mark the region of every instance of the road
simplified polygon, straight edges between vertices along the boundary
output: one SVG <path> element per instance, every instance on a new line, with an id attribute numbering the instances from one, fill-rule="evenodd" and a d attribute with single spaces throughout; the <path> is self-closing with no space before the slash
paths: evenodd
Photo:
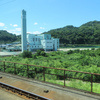
<path id="1" fill-rule="evenodd" d="M 57 50 L 61 51 L 65 51 L 74 50 L 80 49 L 78 50 L 89 50 L 87 49 L 91 50 L 91 48 L 61 48 Z"/>
<path id="2" fill-rule="evenodd" d="M 6 56 L 17 55 L 21 53 L 22 52 L 0 52 L 0 56 Z"/>

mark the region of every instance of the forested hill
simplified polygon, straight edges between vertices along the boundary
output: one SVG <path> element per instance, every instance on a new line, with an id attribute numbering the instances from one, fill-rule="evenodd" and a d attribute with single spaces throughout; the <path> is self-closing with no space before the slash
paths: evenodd
<path id="1" fill-rule="evenodd" d="M 51 34 L 53 37 L 58 38 L 60 39 L 60 43 L 69 44 L 100 44 L 100 21 L 91 21 L 89 22 L 88 22 L 84 24 L 79 27 L 75 27 L 71 25 L 61 28 L 51 30 L 47 32 L 42 33 L 44 34 Z"/>
<path id="2" fill-rule="evenodd" d="M 16 36 L 16 35 L 8 32 L 4 30 L 0 30 L 0 44 L 6 43 L 10 43 L 16 41 L 20 41 L 20 36 Z"/>
<path id="3" fill-rule="evenodd" d="M 58 38 L 60 39 L 60 43 L 67 44 L 100 44 L 100 21 L 91 21 L 89 22 L 88 22 L 84 24 L 79 27 L 75 27 L 71 25 L 61 28 L 51 30 L 47 32 L 42 33 L 44 34 L 50 34 L 53 36 L 51 37 Z M 2 30 L 0 32 L 0 44 L 3 43 L 8 43 L 16 41 L 20 41 L 21 38 L 20 34 L 19 36 L 17 36 L 14 34 L 12 34 L 6 31 Z"/>

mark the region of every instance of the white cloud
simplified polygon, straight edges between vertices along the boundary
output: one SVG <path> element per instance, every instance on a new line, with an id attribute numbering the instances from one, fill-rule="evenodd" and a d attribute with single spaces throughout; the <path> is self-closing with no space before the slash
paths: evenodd
<path id="1" fill-rule="evenodd" d="M 19 25 L 15 24 L 14 23 L 13 27 L 17 27 Z"/>
<path id="2" fill-rule="evenodd" d="M 2 27 L 6 25 L 4 23 L 0 23 L 1 28 Z"/>
<path id="3" fill-rule="evenodd" d="M 8 27 L 3 27 L 6 29 Z"/>
<path id="4" fill-rule="evenodd" d="M 40 29 L 46 29 L 44 27 L 40 27 Z"/>
<path id="5" fill-rule="evenodd" d="M 37 25 L 39 23 L 35 22 L 34 25 Z"/>
<path id="6" fill-rule="evenodd" d="M 21 33 L 15 30 L 7 30 L 8 32 L 13 34 L 20 35 Z"/>
<path id="7" fill-rule="evenodd" d="M 7 30 L 8 32 L 18 35 L 22 34 L 21 33 L 21 28 L 16 28 L 11 30 Z"/>
<path id="8" fill-rule="evenodd" d="M 22 34 L 19 32 L 13 32 L 13 34 L 20 35 Z"/>
<path id="9" fill-rule="evenodd" d="M 27 34 L 30 34 L 32 32 L 27 32 Z"/>
<path id="10" fill-rule="evenodd" d="M 10 26 L 17 27 L 19 25 L 16 24 L 12 25 L 14 24 L 10 24 Z"/>
<path id="11" fill-rule="evenodd" d="M 18 31 L 21 31 L 21 28 L 17 28 L 14 30 Z"/>
<path id="12" fill-rule="evenodd" d="M 36 31 L 34 32 L 32 33 L 34 34 L 41 34 L 43 32 Z"/>

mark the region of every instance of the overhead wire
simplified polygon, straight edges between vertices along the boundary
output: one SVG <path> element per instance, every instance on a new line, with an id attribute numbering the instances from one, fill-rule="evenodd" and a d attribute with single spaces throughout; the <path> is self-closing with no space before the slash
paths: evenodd
<path id="1" fill-rule="evenodd" d="M 5 3 L 1 4 L 0 5 L 1 6 L 2 6 L 9 3 L 16 1 L 17 0 L 12 0 Z"/>

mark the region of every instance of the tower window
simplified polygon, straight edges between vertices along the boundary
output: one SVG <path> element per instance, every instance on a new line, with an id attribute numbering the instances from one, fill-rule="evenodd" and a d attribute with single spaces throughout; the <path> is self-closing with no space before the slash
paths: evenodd
<path id="1" fill-rule="evenodd" d="M 49 36 L 47 34 L 47 39 L 49 39 Z"/>

